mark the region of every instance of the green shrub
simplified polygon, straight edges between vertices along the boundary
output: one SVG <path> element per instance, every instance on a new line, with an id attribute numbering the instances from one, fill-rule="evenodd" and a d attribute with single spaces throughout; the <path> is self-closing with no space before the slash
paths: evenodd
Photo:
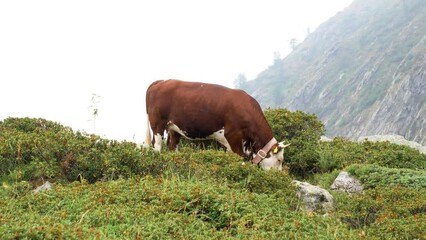
<path id="1" fill-rule="evenodd" d="M 321 173 L 319 173 L 315 174 L 308 178 L 307 182 L 308 182 L 314 185 L 317 185 L 325 189 L 330 189 L 330 187 L 333 183 L 334 181 L 342 170 L 340 169 L 336 169 L 331 172 Z"/>
<path id="2" fill-rule="evenodd" d="M 363 184 L 365 188 L 385 187 L 390 186 L 401 186 L 411 188 L 426 188 L 426 170 L 416 170 L 401 168 L 391 168 L 383 167 L 376 165 L 366 164 L 364 165 L 352 165 L 347 168 L 347 171 L 358 178 Z"/>
<path id="3" fill-rule="evenodd" d="M 390 142 L 362 142 L 364 143 L 351 142 L 342 138 L 336 138 L 331 142 L 321 142 L 318 149 L 319 157 L 319 166 L 322 172 L 327 172 L 332 171 L 335 169 L 342 169 L 352 164 L 375 164 L 379 166 L 393 168 L 425 169 L 426 169 L 426 154 L 422 154 L 418 151 L 407 146 L 403 146 L 389 143 Z"/>
<path id="4" fill-rule="evenodd" d="M 338 195 L 338 214 L 343 222 L 347 223 L 352 228 L 362 228 L 365 234 L 368 239 L 418 239 L 424 237 L 426 226 L 426 188 L 419 188 L 415 189 L 403 187 L 387 187 L 383 188 L 379 187 L 378 188 L 366 190 L 364 194 L 355 195 L 351 197 L 344 194 Z"/>
<path id="5" fill-rule="evenodd" d="M 273 171 L 264 171 L 264 170 L 252 165 L 244 165 L 240 164 L 234 164 L 227 166 L 223 167 L 220 173 L 220 178 L 224 178 L 229 183 L 240 188 L 246 189 L 251 192 L 273 194 L 278 194 L 285 195 L 289 197 L 294 195 L 295 189 L 292 185 L 290 177 L 284 173 Z"/>
<path id="6" fill-rule="evenodd" d="M 364 157 L 365 153 L 362 148 L 358 143 L 350 142 L 342 138 L 334 138 L 333 142 L 320 142 L 318 150 L 320 159 L 319 160 L 319 165 L 322 173 L 328 172 L 332 171 L 336 169 L 342 169 L 347 166 L 354 163 L 361 163 L 365 161 Z"/>
<path id="7" fill-rule="evenodd" d="M 218 181 L 225 181 L 229 186 L 241 189 L 245 189 L 251 192 L 259 193 L 278 194 L 285 195 L 290 199 L 294 200 L 293 196 L 295 191 L 294 187 L 290 184 L 291 180 L 287 174 L 274 171 L 265 171 L 257 166 L 250 164 L 243 163 L 242 159 L 238 155 L 229 153 L 223 151 L 211 150 L 194 151 L 190 148 L 185 148 L 178 151 L 166 152 L 162 154 L 164 169 L 164 173 L 172 173 L 186 179 L 194 178 L 202 180 L 207 179 L 214 179 Z"/>
<path id="8" fill-rule="evenodd" d="M 179 144 L 179 148 L 190 148 L 194 150 L 225 150 L 225 147 L 215 140 L 190 140 L 183 137 L 180 140 Z M 166 145 L 165 148 L 167 147 Z"/>
<path id="9" fill-rule="evenodd" d="M 369 226 L 375 222 L 379 213 L 383 208 L 383 203 L 377 201 L 369 195 L 364 195 L 361 194 L 350 196 L 346 194 L 342 194 L 337 198 L 337 202 L 338 214 L 342 222 L 347 224 L 350 227 L 355 229 L 364 228 Z M 372 192 L 367 192 L 369 194 Z"/>
<path id="10" fill-rule="evenodd" d="M 281 172 L 263 170 L 251 164 L 244 164 L 240 156 L 213 149 L 195 151 L 188 146 L 176 151 L 165 151 L 161 153 L 140 147 L 133 143 L 103 139 L 98 136 L 84 134 L 45 120 L 44 119 L 7 119 L 0 123 L 0 178 L 2 182 L 0 189 L 0 231 L 4 239 L 169 239 L 309 239 L 313 236 L 320 239 L 357 239 L 364 237 L 371 239 L 418 239 L 424 237 L 426 218 L 426 196 L 424 156 L 408 148 L 386 143 L 352 143 L 339 138 L 329 143 L 319 143 L 313 133 L 295 132 L 289 141 L 300 147 L 300 153 L 287 155 L 291 171 L 298 176 L 307 176 L 316 184 L 328 188 L 341 169 L 345 168 L 363 182 L 366 189 L 363 194 L 349 196 L 339 193 L 333 193 L 337 204 L 335 211 L 326 216 L 305 213 L 299 210 L 299 201 L 289 175 Z M 40 179 L 54 180 L 54 189 L 33 195 L 31 183 Z"/>
<path id="11" fill-rule="evenodd" d="M 112 239 L 148 238 L 161 239 L 266 239 L 283 239 L 306 238 L 321 233 L 324 238 L 350 236 L 355 236 L 354 232 L 340 227 L 328 232 L 327 227 L 339 225 L 334 218 L 326 218 L 319 216 L 310 217 L 291 208 L 287 198 L 273 194 L 259 194 L 228 186 L 226 183 L 208 180 L 200 181 L 194 178 L 184 179 L 171 173 L 168 177 L 144 177 L 139 179 L 119 180 L 86 184 L 75 183 L 68 185 L 55 184 L 54 189 L 40 194 L 28 194 L 12 199 L 8 197 L 0 199 L 0 213 L 1 219 L 0 230 L 3 238 L 59 239 L 91 238 Z"/>
<path id="12" fill-rule="evenodd" d="M 0 154 L 3 165 L 0 166 L 2 170 L 2 176 L 8 176 L 15 181 L 25 180 L 30 181 L 36 181 L 40 179 L 48 179 L 64 182 L 84 179 L 91 183 L 101 180 L 112 180 L 120 178 L 129 178 L 149 175 L 159 177 L 169 172 L 184 178 L 210 179 L 224 180 L 237 187 L 242 187 L 252 192 L 267 193 L 278 191 L 285 191 L 291 180 L 287 175 L 264 171 L 250 164 L 244 165 L 241 157 L 235 154 L 228 153 L 222 150 L 194 150 L 188 147 L 183 147 L 178 151 L 166 151 L 159 153 L 150 149 L 140 148 L 136 144 L 125 141 L 121 142 L 104 139 L 94 135 L 86 135 L 47 121 L 38 119 L 30 119 L 24 118 L 21 124 L 18 119 L 13 119 L 13 124 L 7 119 L 7 125 L 0 125 L 4 130 L 0 134 L 5 141 L 0 142 L 0 149 L 4 149 Z M 57 126 L 55 128 L 26 127 L 30 126 L 37 126 L 41 122 L 48 126 Z M 25 126 L 19 128 L 14 126 Z M 20 130 L 25 128 L 25 132 Z"/>
<path id="13" fill-rule="evenodd" d="M 407 146 L 394 144 L 387 142 L 378 142 L 374 143 L 369 141 L 361 143 L 364 150 L 366 161 L 367 163 L 376 164 L 386 167 L 394 168 L 398 168 L 421 169 L 426 170 L 426 154 L 422 154 L 417 150 L 411 148 Z"/>
<path id="14" fill-rule="evenodd" d="M 0 122 L 0 128 L 2 131 L 7 130 L 15 130 L 19 132 L 27 133 L 38 132 L 53 131 L 51 132 L 57 133 L 61 132 L 65 130 L 69 130 L 71 129 L 63 126 L 58 123 L 43 119 L 39 118 L 38 119 L 32 118 L 14 118 L 10 117 Z"/>
<path id="15" fill-rule="evenodd" d="M 6 183 L 3 183 L 3 193 L 5 196 L 3 197 L 16 198 L 21 197 L 26 195 L 32 190 L 32 186 L 29 182 L 25 181 L 21 181 L 17 182 L 13 183 L 15 184 L 10 185 Z"/>
<path id="16" fill-rule="evenodd" d="M 101 179 L 114 179 L 120 176 L 129 177 L 140 169 L 136 168 L 139 164 L 141 157 L 141 152 L 134 143 L 129 143 L 125 142 L 121 143 L 100 138 L 99 136 L 85 134 L 78 132 L 74 132 L 69 128 L 60 125 L 43 119 L 37 119 L 25 118 L 21 119 L 13 118 L 9 118 L 0 123 L 0 175 L 4 176 L 17 171 L 21 173 L 22 180 L 30 181 L 34 181 L 41 178 L 55 179 L 58 181 L 72 181 L 84 178 L 90 182 L 94 182 Z"/>
<path id="17" fill-rule="evenodd" d="M 57 170 L 60 169 L 59 163 L 67 154 L 67 143 L 73 138 L 74 134 L 71 129 L 67 128 L 55 123 L 41 119 L 33 119 L 25 118 L 21 119 L 11 118 L 0 123 L 0 174 L 5 175 L 17 170 L 23 173 L 24 180 L 33 180 L 39 178 L 48 178 L 63 177 L 63 172 Z"/>
<path id="18" fill-rule="evenodd" d="M 273 131 L 275 138 L 279 140 L 287 140 L 287 141 L 300 138 L 309 142 L 317 142 L 324 133 L 325 129 L 323 124 L 318 118 L 315 114 L 310 114 L 299 111 L 292 112 L 286 109 L 282 108 L 278 108 L 274 109 L 268 107 L 264 112 L 264 113 Z"/>
<path id="19" fill-rule="evenodd" d="M 295 175 L 305 177 L 319 171 L 319 154 L 317 151 L 319 138 L 324 134 L 325 130 L 323 123 L 319 121 L 315 114 L 308 114 L 300 111 L 292 112 L 286 109 L 281 108 L 273 109 L 267 108 L 264 113 L 272 129 L 275 138 L 280 141 L 284 141 L 287 143 L 291 143 L 290 147 L 286 148 L 285 157 L 285 163 L 288 164 L 290 172 Z"/>

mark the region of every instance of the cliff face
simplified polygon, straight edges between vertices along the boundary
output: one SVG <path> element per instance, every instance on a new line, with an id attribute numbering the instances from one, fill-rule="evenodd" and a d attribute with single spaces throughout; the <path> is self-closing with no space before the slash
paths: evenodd
<path id="1" fill-rule="evenodd" d="M 393 134 L 402 135 L 407 139 L 426 144 L 426 0 L 355 0 L 352 5 L 323 24 L 305 39 L 292 53 L 263 72 L 254 81 L 249 81 L 245 89 L 257 99 L 263 107 L 269 106 L 273 107 L 282 106 L 290 109 L 316 113 L 326 125 L 328 136 L 345 136 L 355 139 L 362 135 Z M 256 88 L 259 84 L 268 88 Z"/>
<path id="2" fill-rule="evenodd" d="M 421 63 L 419 62 L 413 66 L 414 69 L 405 73 L 400 73 L 395 77 L 382 100 L 378 101 L 372 106 L 354 119 L 350 127 L 352 128 L 341 129 L 342 135 L 355 136 L 359 136 L 371 134 L 380 134 L 391 133 L 401 135 L 408 139 L 421 143 L 426 143 L 426 55 Z"/>

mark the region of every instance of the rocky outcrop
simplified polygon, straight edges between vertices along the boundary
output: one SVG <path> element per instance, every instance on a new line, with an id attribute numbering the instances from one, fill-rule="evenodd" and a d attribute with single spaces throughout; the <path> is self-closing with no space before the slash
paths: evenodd
<path id="1" fill-rule="evenodd" d="M 343 171 L 339 173 L 339 174 L 329 189 L 340 192 L 345 192 L 349 194 L 361 193 L 363 191 L 363 187 L 360 181 L 350 175 L 348 172 Z"/>
<path id="2" fill-rule="evenodd" d="M 423 21 L 426 17 L 426 5 L 424 0 L 377 0 L 373 1 L 355 0 L 350 6 L 323 24 L 306 38 L 292 53 L 263 72 L 254 81 L 249 81 L 245 90 L 256 98 L 263 107 L 283 107 L 317 114 L 324 123 L 329 137 L 342 136 L 355 140 L 361 136 L 391 134 L 404 136 L 406 139 L 426 145 L 426 25 Z M 269 87 L 259 89 L 260 85 Z"/>
<path id="3" fill-rule="evenodd" d="M 319 211 L 328 211 L 333 210 L 334 199 L 332 195 L 328 191 L 317 186 L 312 185 L 306 182 L 297 181 L 296 179 L 291 182 L 296 185 L 298 191 L 298 195 L 299 199 L 303 202 L 305 210 L 308 212 Z"/>
<path id="4" fill-rule="evenodd" d="M 358 116 L 353 119 L 354 124 L 345 130 L 341 128 L 342 134 L 353 137 L 359 137 L 365 135 L 381 135 L 386 134 L 401 135 L 410 140 L 426 144 L 426 55 L 420 56 L 415 56 L 421 50 L 416 48 L 426 49 L 426 35 L 411 50 L 401 62 L 392 77 L 393 79 L 383 98 L 374 103 L 370 108 L 366 109 Z M 409 64 L 409 66 L 401 67 L 406 64 L 407 58 L 417 58 L 419 57 L 423 58 Z"/>

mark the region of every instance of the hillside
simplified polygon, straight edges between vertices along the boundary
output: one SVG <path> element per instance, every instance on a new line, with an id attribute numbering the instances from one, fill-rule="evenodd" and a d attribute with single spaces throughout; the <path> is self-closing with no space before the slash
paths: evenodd
<path id="1" fill-rule="evenodd" d="M 178 151 L 164 151 L 160 154 L 150 148 L 140 148 L 136 143 L 104 139 L 98 136 L 74 131 L 70 128 L 44 119 L 18 118 L 8 118 L 0 122 L 0 239 L 314 239 L 424 239 L 426 226 L 426 156 L 411 148 L 388 143 L 352 142 L 337 138 L 330 142 L 318 142 L 316 138 L 309 145 L 303 134 L 312 132 L 312 128 L 294 132 L 295 136 L 290 139 L 292 151 L 287 151 L 285 163 L 289 168 L 288 172 L 265 171 L 253 164 L 242 164 L 243 159 L 237 155 L 216 149 L 199 150 L 184 146 Z M 333 209 L 318 209 L 308 213 L 292 180 L 307 180 L 327 190 L 334 200 Z M 357 178 L 363 186 L 363 192 L 351 196 L 344 192 L 332 190 L 331 185 L 341 170 L 346 171 Z M 292 114 L 286 112 L 293 120 L 300 117 L 301 113 Z M 47 182 L 50 187 L 40 190 Z M 283 124 L 271 124 L 275 128 Z"/>
<path id="2" fill-rule="evenodd" d="M 277 61 L 255 79 L 247 83 L 244 89 L 256 98 L 263 107 L 285 107 L 291 110 L 300 110 L 317 114 L 325 124 L 328 136 L 344 136 L 355 139 L 361 136 L 383 134 L 397 134 L 426 145 L 426 23 L 426 2 L 422 0 L 379 0 L 375 1 L 355 0 L 350 6 L 323 24 L 306 38 L 294 51 L 285 58 Z"/>

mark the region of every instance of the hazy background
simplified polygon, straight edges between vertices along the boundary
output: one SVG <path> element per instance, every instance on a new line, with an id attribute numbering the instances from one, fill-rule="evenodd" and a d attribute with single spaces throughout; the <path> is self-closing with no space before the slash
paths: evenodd
<path id="1" fill-rule="evenodd" d="M 250 80 L 273 63 L 274 53 L 279 53 L 282 58 L 290 52 L 289 41 L 294 38 L 301 42 L 309 31 L 314 31 L 317 26 L 350 4 L 351 0 L 245 1 L 171 1 L 0 1 L 0 120 L 9 117 L 42 117 L 90 133 L 94 132 L 91 99 L 93 93 L 99 96 L 98 103 L 99 114 L 96 120 L 96 133 L 106 138 L 134 140 L 141 143 L 144 139 L 146 125 L 145 106 L 145 90 L 153 80 L 172 78 L 221 84 L 230 87 L 241 72 Z"/>

